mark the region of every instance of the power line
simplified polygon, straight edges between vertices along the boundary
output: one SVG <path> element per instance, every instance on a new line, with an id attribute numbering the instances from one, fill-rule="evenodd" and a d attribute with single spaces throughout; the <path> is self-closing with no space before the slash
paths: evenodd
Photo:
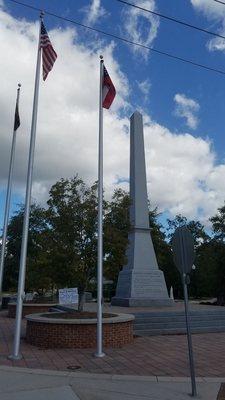
<path id="1" fill-rule="evenodd" d="M 224 39 L 225 39 L 225 36 L 221 35 L 216 33 L 186 22 L 180 20 L 163 14 L 159 13 L 155 11 L 150 10 L 137 5 L 124 0 L 114 0 L 116 1 L 123 4 L 127 5 L 145 12 L 150 13 L 159 17 L 176 23 L 199 31 L 211 35 Z M 218 0 L 213 0 L 216 1 L 221 2 Z M 223 4 L 225 5 L 225 3 L 222 3 Z"/>
<path id="2" fill-rule="evenodd" d="M 219 0 L 212 0 L 214 1 L 221 4 L 225 5 L 225 3 Z"/>
<path id="3" fill-rule="evenodd" d="M 45 10 L 45 14 L 52 16 L 61 20 L 63 20 L 87 29 L 104 35 L 123 42 L 128 44 L 148 50 L 149 50 L 157 54 L 165 56 L 169 58 L 177 60 L 206 70 L 220 74 L 225 75 L 225 70 L 221 70 L 202 64 L 193 61 L 188 59 L 177 56 L 173 54 L 162 51 L 143 44 L 132 41 L 110 33 L 104 31 L 96 28 L 91 27 L 73 20 L 66 18 Z M 8 0 L 12 2 L 40 12 L 44 10 L 42 10 L 38 8 L 16 0 Z"/>

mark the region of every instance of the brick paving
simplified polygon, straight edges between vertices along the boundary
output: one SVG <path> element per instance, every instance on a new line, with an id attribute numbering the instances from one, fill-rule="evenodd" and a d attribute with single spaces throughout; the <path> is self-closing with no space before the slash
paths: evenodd
<path id="1" fill-rule="evenodd" d="M 163 336 L 145 337 L 139 337 L 135 338 L 134 343 L 118 349 L 106 349 L 107 356 L 101 359 L 93 357 L 94 349 L 59 349 L 43 350 L 26 343 L 24 338 L 21 342 L 21 352 L 23 357 L 21 360 L 13 361 L 6 359 L 12 350 L 14 320 L 7 317 L 7 312 L 1 310 L 0 315 L 0 365 L 57 370 L 66 370 L 71 367 L 82 372 L 112 374 L 153 376 L 151 375 L 179 377 L 189 376 L 188 353 L 186 335 L 180 335 Z M 193 335 L 193 343 L 196 367 L 196 376 L 225 377 L 225 332 L 219 333 L 197 334 Z M 25 321 L 23 321 L 23 328 L 22 333 L 25 334 Z"/>

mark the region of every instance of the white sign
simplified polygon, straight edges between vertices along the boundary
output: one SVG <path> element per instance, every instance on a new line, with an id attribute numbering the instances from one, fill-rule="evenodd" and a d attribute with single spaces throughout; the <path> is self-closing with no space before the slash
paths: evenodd
<path id="1" fill-rule="evenodd" d="M 67 288 L 63 289 L 59 289 L 59 304 L 78 304 L 78 289 L 76 288 Z"/>
<path id="2" fill-rule="evenodd" d="M 34 298 L 34 293 L 26 293 L 25 296 L 25 300 L 28 301 L 32 301 Z"/>

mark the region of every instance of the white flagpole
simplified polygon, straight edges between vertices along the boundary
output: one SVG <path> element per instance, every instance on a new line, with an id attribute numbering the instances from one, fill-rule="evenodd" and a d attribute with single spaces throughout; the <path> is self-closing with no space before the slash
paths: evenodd
<path id="1" fill-rule="evenodd" d="M 40 23 L 38 47 L 35 83 L 33 105 L 30 142 L 29 155 L 28 168 L 27 175 L 26 194 L 24 214 L 23 227 L 21 249 L 20 259 L 18 288 L 17 297 L 16 317 L 13 349 L 13 353 L 8 357 L 11 359 L 18 359 L 23 358 L 19 352 L 20 348 L 21 324 L 25 282 L 26 267 L 27 247 L 28 237 L 29 223 L 29 219 L 31 199 L 33 168 L 34 156 L 36 133 L 37 116 L 38 106 L 39 85 L 40 77 L 41 53 L 40 43 L 41 29 L 41 24 L 43 17 L 43 12 L 40 15 Z"/>
<path id="2" fill-rule="evenodd" d="M 17 127 L 15 130 L 15 119 L 14 120 L 14 128 L 12 142 L 10 160 L 8 179 L 7 189 L 6 200 L 4 218 L 3 230 L 2 243 L 1 249 L 0 268 L 0 297 L 2 297 L 3 278 L 4 270 L 5 251 L 8 226 L 9 215 L 10 205 L 11 196 L 12 182 L 13 169 L 14 163 L 15 153 L 16 141 L 16 137 Z M 21 84 L 18 84 L 17 92 L 16 105 L 17 108 L 19 105 L 20 90 Z M 16 118 L 16 108 L 15 109 L 15 116 L 14 118 Z"/>
<path id="3" fill-rule="evenodd" d="M 103 58 L 104 57 L 100 56 L 100 81 L 99 104 L 99 144 L 98 167 L 98 253 L 97 276 L 97 350 L 95 354 L 96 357 L 103 357 L 104 355 L 102 348 L 102 314 L 103 292 L 103 230 L 103 117 L 102 94 L 103 70 L 104 63 Z"/>

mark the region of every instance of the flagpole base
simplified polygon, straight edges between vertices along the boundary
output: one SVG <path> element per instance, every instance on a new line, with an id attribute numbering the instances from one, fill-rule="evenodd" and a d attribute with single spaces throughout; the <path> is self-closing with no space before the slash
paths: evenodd
<path id="1" fill-rule="evenodd" d="M 15 355 L 11 354 L 13 355 L 10 355 L 7 357 L 8 359 L 13 361 L 14 360 L 21 360 L 23 358 L 21 354 Z"/>
<path id="2" fill-rule="evenodd" d="M 92 355 L 97 358 L 102 358 L 106 356 L 107 355 L 103 352 L 97 352 Z"/>

